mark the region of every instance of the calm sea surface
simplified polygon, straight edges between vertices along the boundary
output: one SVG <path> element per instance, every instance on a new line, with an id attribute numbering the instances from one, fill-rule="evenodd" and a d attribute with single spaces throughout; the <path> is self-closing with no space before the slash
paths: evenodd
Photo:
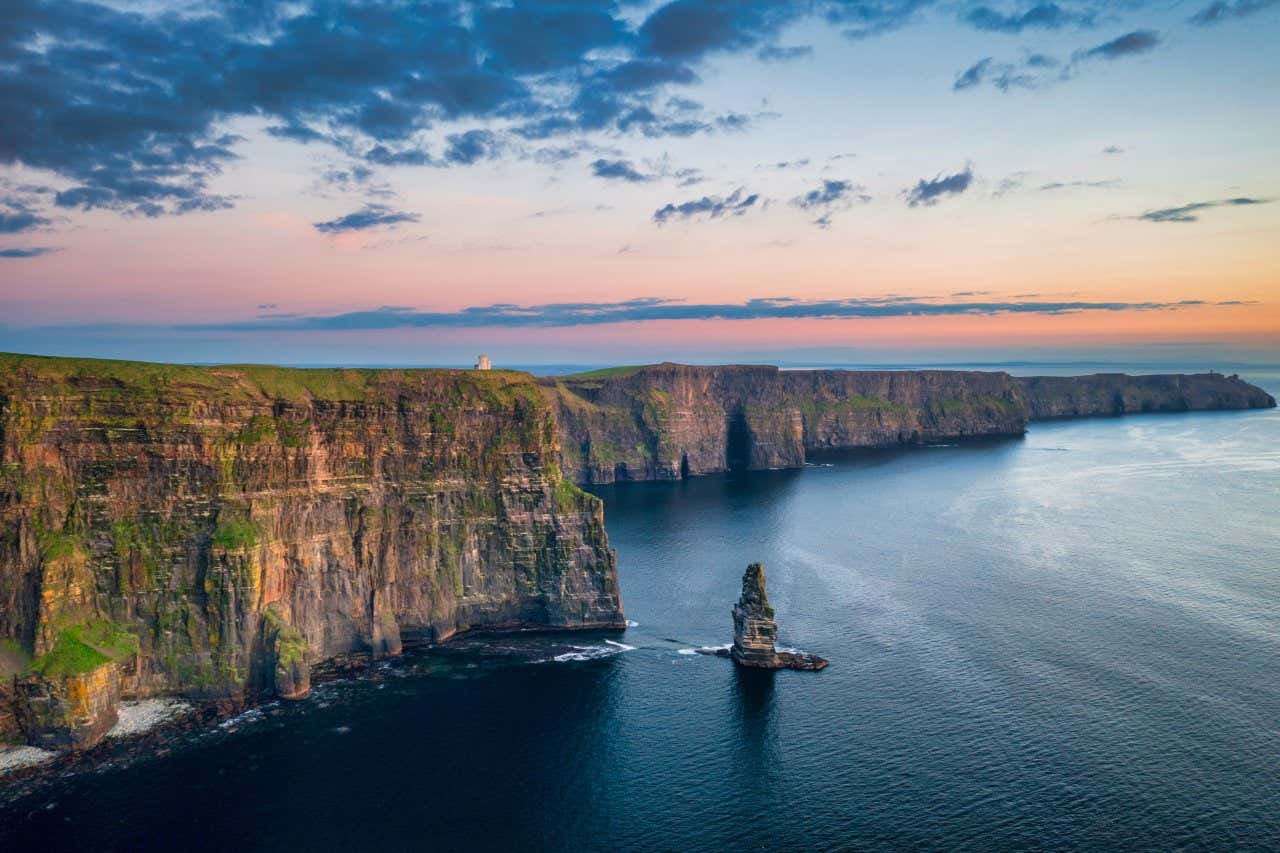
<path id="1" fill-rule="evenodd" d="M 832 456 L 807 469 L 600 488 L 632 628 L 620 635 L 504 639 L 412 654 L 356 679 L 323 685 L 305 703 L 272 705 L 158 749 L 121 748 L 108 764 L 32 784 L 0 803 L 0 850 L 503 850 L 624 849 L 648 850 L 1280 848 L 1280 412 L 1274 410 L 1034 424 L 1026 439 Z M 824 672 L 747 673 L 691 649 L 727 643 L 743 568 L 763 560 L 783 642 L 831 659 Z M 1249 376 L 1277 394 L 1280 374 Z"/>

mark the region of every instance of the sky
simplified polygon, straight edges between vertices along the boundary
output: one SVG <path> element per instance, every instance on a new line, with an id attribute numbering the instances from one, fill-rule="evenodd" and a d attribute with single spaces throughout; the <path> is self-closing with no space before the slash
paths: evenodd
<path id="1" fill-rule="evenodd" d="M 0 350 L 171 361 L 312 364 L 463 364 L 485 351 L 500 365 L 756 360 L 894 362 L 1107 359 L 1228 363 L 1280 361 L 1280 0 L 1150 2 L 951 0 L 493 0 L 424 2 L 42 2 L 7 0 L 0 32 Z"/>

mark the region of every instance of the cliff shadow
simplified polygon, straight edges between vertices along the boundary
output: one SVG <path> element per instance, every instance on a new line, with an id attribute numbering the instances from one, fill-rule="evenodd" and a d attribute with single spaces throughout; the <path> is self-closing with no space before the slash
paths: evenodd
<path id="1" fill-rule="evenodd" d="M 779 673 L 775 670 L 757 669 L 732 664 L 733 672 L 731 694 L 736 736 L 734 759 L 739 766 L 735 774 L 736 778 L 769 781 L 778 775 L 781 759 L 777 727 L 776 679 Z"/>
<path id="2" fill-rule="evenodd" d="M 751 432 L 746 419 L 745 412 L 739 410 L 730 416 L 727 423 L 726 444 L 726 467 L 731 471 L 738 471 L 747 469 L 751 463 L 752 439 Z"/>

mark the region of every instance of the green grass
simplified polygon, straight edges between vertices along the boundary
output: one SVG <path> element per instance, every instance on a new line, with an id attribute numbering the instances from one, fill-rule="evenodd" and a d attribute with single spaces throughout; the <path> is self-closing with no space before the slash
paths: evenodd
<path id="1" fill-rule="evenodd" d="M 308 651 L 308 644 L 300 632 L 283 618 L 274 605 L 269 605 L 264 612 L 264 619 L 269 630 L 275 632 L 275 653 L 277 665 L 288 667 L 305 662 Z"/>
<path id="2" fill-rule="evenodd" d="M 74 555 L 79 544 L 78 540 L 74 535 L 61 531 L 38 529 L 37 534 L 37 542 L 44 562 L 48 563 L 68 558 Z"/>
<path id="3" fill-rule="evenodd" d="M 631 366 L 621 366 L 604 368 L 552 378 L 566 380 L 599 379 L 628 376 L 652 366 L 653 365 L 635 365 Z"/>
<path id="4" fill-rule="evenodd" d="M 47 678 L 79 675 L 139 653 L 139 642 L 137 636 L 124 625 L 102 620 L 70 627 L 60 632 L 52 649 L 32 662 L 29 670 Z"/>
<path id="5" fill-rule="evenodd" d="M 259 540 L 260 530 L 254 522 L 248 519 L 220 516 L 215 530 L 212 537 L 212 544 L 216 547 L 231 551 L 253 548 Z"/>

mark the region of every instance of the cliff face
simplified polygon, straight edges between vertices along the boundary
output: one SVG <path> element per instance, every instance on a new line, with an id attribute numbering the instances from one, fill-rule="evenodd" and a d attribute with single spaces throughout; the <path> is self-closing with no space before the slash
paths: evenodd
<path id="1" fill-rule="evenodd" d="M 1071 377 L 1026 377 L 1019 379 L 1028 401 L 1029 414 L 1032 419 L 1103 416 L 1148 412 L 1170 412 L 1268 408 L 1276 406 L 1275 400 L 1262 390 L 1234 376 L 1209 373 L 1130 376 L 1122 374 L 1101 374 Z"/>
<path id="2" fill-rule="evenodd" d="M 1021 435 L 1030 420 L 1054 417 L 1091 416 L 1144 412 L 1263 408 L 1276 405 L 1270 395 L 1239 379 L 1218 374 L 1134 376 L 1106 374 L 1096 376 L 1015 378 L 1001 372 L 785 370 L 767 366 L 696 367 L 666 363 L 647 367 L 620 368 L 539 380 L 558 413 L 564 472 L 581 483 L 607 483 L 623 480 L 662 480 L 729 470 L 800 467 L 812 451 L 921 444 L 963 437 Z"/>
<path id="3" fill-rule="evenodd" d="M 816 450 L 916 444 L 964 436 L 1022 434 L 1028 416 L 1021 386 L 1006 374 L 950 371 L 785 371 L 763 366 L 700 367 L 664 364 L 540 380 L 558 410 L 564 470 L 580 482 L 605 483 L 621 480 L 677 479 L 683 476 L 718 472 L 737 467 L 756 469 L 802 466 L 808 453 Z"/>
<path id="4" fill-rule="evenodd" d="M 218 697 L 260 693 L 305 694 L 310 663 L 349 652 L 397 653 L 406 629 L 440 640 L 467 628 L 619 628 L 623 623 L 614 559 L 603 528 L 602 504 L 560 476 L 555 412 L 530 376 L 507 372 L 298 370 L 258 367 L 191 367 L 0 355 L 0 657 L 10 701 L 68 723 L 53 740 L 81 745 L 77 734 L 105 722 L 81 689 L 84 675 L 104 670 L 101 694 L 146 695 L 165 693 Z"/>

